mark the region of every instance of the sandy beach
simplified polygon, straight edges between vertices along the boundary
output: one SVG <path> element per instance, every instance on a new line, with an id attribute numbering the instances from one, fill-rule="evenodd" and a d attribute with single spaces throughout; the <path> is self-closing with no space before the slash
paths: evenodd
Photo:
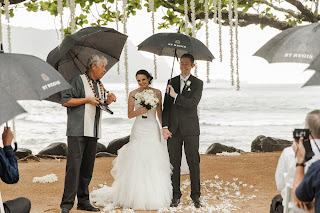
<path id="1" fill-rule="evenodd" d="M 269 212 L 271 200 L 278 193 L 275 183 L 274 176 L 278 160 L 281 152 L 263 153 L 253 153 L 243 153 L 239 156 L 229 156 L 201 155 L 201 173 L 202 195 L 201 199 L 206 206 L 198 210 L 194 209 L 189 198 L 190 188 L 189 179 L 189 175 L 183 175 L 181 179 L 182 192 L 183 194 L 179 207 L 173 210 L 176 212 L 212 212 Z M 67 160 L 44 159 L 39 162 L 30 159 L 28 162 L 19 162 L 20 180 L 17 184 L 11 185 L 0 183 L 0 188 L 3 200 L 13 199 L 17 197 L 22 196 L 29 198 L 32 203 L 31 213 L 58 213 L 64 185 L 65 165 Z M 90 192 L 94 187 L 99 188 L 99 184 L 106 184 L 111 187 L 113 179 L 110 173 L 112 166 L 113 157 L 107 158 L 97 158 L 92 180 L 90 186 Z M 57 176 L 58 181 L 53 183 L 33 183 L 33 178 L 47 175 L 52 173 Z M 129 212 L 131 211 L 120 209 L 107 210 L 104 212 Z M 76 203 L 70 213 L 85 212 L 76 210 Z M 134 211 L 137 212 L 157 212 L 155 211 Z M 169 208 L 161 212 L 170 212 Z"/>

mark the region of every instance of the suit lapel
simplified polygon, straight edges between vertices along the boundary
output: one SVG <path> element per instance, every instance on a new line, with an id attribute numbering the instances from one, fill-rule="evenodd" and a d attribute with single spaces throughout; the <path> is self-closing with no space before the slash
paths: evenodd
<path id="1" fill-rule="evenodd" d="M 180 76 L 178 76 L 172 79 L 172 85 L 176 93 L 180 94 Z"/>
<path id="2" fill-rule="evenodd" d="M 181 94 L 183 94 L 186 90 L 187 92 L 186 88 L 187 88 L 186 82 L 184 86 L 184 87 Z M 192 76 L 191 73 L 189 77 L 186 81 L 187 82 L 188 81 L 192 82 Z M 190 89 L 190 86 L 189 87 Z"/>

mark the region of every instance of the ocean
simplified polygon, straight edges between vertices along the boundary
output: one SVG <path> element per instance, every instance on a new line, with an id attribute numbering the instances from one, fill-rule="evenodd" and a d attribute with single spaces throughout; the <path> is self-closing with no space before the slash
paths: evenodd
<path id="1" fill-rule="evenodd" d="M 251 143 L 257 136 L 262 135 L 292 140 L 292 131 L 296 128 L 303 128 L 306 114 L 312 110 L 320 108 L 320 98 L 319 87 L 309 87 L 301 88 L 301 84 L 274 85 L 242 84 L 241 91 L 236 91 L 235 88 L 228 85 L 222 84 L 205 83 L 202 98 L 199 105 L 200 125 L 201 130 L 200 141 L 200 153 L 204 153 L 211 144 L 215 143 L 219 143 L 241 149 L 247 152 L 251 151 Z M 16 140 L 20 148 L 27 148 L 32 150 L 34 155 L 53 142 L 66 142 L 67 138 L 65 135 L 67 118 L 66 109 L 58 104 L 46 101 L 18 101 L 28 112 L 15 117 L 16 133 Z M 106 145 L 114 139 L 129 135 L 134 119 L 127 119 L 127 104 L 124 84 L 109 84 L 105 83 L 105 87 L 117 96 L 117 102 L 113 103 L 110 107 L 114 112 L 114 114 L 103 113 L 102 130 L 102 137 L 99 142 Z M 159 88 L 164 93 L 165 83 L 155 83 L 152 87 Z M 136 88 L 138 84 L 130 84 L 129 88 L 132 90 Z M 12 122 L 9 122 L 9 126 L 12 126 Z"/>

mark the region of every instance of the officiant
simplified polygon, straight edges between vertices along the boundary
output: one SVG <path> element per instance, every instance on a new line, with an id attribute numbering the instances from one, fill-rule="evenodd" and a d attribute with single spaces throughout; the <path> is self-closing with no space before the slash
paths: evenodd
<path id="1" fill-rule="evenodd" d="M 68 148 L 65 179 L 64 191 L 60 207 L 62 213 L 68 213 L 74 204 L 75 197 L 77 194 L 77 209 L 88 211 L 101 211 L 96 207 L 90 204 L 88 187 L 92 177 L 97 147 L 97 141 L 101 136 L 101 123 L 102 111 L 100 108 L 101 104 L 110 104 L 116 101 L 116 96 L 112 93 L 106 94 L 105 88 L 100 80 L 106 72 L 107 59 L 103 56 L 97 55 L 92 55 L 88 60 L 87 67 L 87 71 L 83 74 L 73 77 L 69 83 L 73 88 L 62 93 L 62 98 L 61 102 L 63 106 L 67 107 L 67 113 L 68 117 L 67 126 Z"/>

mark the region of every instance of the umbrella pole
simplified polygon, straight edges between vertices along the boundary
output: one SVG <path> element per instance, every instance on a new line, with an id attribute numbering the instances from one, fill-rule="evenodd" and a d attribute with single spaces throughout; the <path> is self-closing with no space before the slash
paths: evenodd
<path id="1" fill-rule="evenodd" d="M 167 85 L 167 86 L 170 85 L 171 85 L 171 83 L 173 72 L 175 59 L 177 56 L 177 61 L 178 59 L 176 52 L 177 51 L 175 48 L 174 55 L 173 62 L 171 74 L 169 81 Z M 170 93 L 170 89 L 167 93 L 168 95 Z"/>

